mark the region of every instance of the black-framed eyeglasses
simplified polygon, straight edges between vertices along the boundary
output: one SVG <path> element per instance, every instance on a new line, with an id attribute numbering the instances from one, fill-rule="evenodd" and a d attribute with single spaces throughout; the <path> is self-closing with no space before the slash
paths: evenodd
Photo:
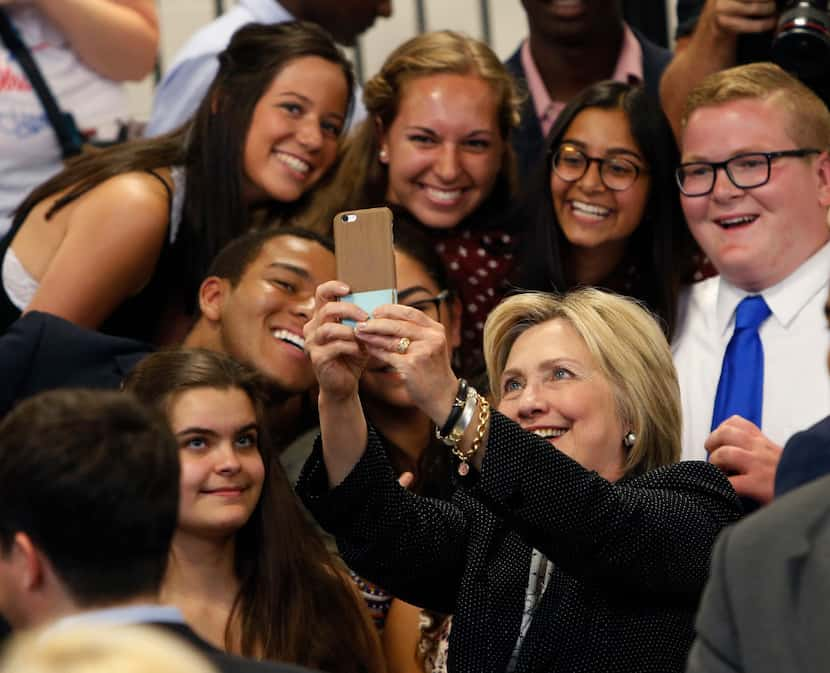
<path id="1" fill-rule="evenodd" d="M 437 320 L 440 315 L 440 304 L 448 298 L 450 294 L 449 290 L 444 289 L 435 296 L 410 302 L 401 302 L 402 304 L 421 311 L 426 314 L 432 319 Z"/>
<path id="2" fill-rule="evenodd" d="M 767 183 L 771 176 L 771 165 L 773 160 L 786 157 L 794 157 L 803 158 L 813 154 L 820 154 L 820 150 L 813 148 L 806 148 L 768 152 L 755 152 L 741 153 L 721 162 L 689 162 L 680 164 L 676 170 L 676 180 L 681 193 L 688 197 L 704 196 L 712 192 L 714 188 L 718 169 L 723 169 L 734 186 L 741 189 L 749 189 L 759 187 Z"/>
<path id="3" fill-rule="evenodd" d="M 631 187 L 637 179 L 641 172 L 648 172 L 628 159 L 618 156 L 613 156 L 601 158 L 589 156 L 579 149 L 568 145 L 562 145 L 554 152 L 552 158 L 552 169 L 558 177 L 567 182 L 575 182 L 581 179 L 587 172 L 591 163 L 596 162 L 599 166 L 600 180 L 605 187 L 613 191 L 623 191 Z"/>

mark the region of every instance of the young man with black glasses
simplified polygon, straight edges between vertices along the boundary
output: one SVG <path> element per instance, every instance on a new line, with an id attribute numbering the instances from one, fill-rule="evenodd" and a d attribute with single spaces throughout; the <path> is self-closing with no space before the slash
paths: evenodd
<path id="1" fill-rule="evenodd" d="M 683 121 L 682 162 L 677 171 L 682 204 L 690 230 L 720 275 L 692 286 L 681 300 L 679 328 L 673 347 L 683 401 L 683 457 L 689 459 L 708 459 L 728 473 L 735 490 L 750 501 L 765 503 L 772 499 L 774 478 L 783 443 L 794 433 L 824 417 L 830 407 L 830 386 L 824 364 L 830 341 L 823 312 L 830 273 L 830 251 L 827 212 L 830 205 L 830 113 L 814 93 L 775 65 L 757 63 L 726 70 L 707 77 L 689 96 Z"/>

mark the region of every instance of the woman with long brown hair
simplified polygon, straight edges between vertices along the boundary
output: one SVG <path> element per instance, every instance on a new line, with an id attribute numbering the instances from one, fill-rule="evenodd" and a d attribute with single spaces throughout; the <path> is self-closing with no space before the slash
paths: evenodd
<path id="1" fill-rule="evenodd" d="M 131 142 L 76 159 L 62 172 L 33 191 L 18 208 L 9 234 L 0 243 L 2 278 L 0 285 L 0 332 L 26 309 L 50 312 L 81 325 L 114 334 L 162 342 L 174 318 L 193 315 L 196 290 L 212 258 L 225 243 L 251 227 L 257 210 L 284 215 L 324 176 L 336 158 L 340 134 L 346 122 L 354 78 L 349 63 L 324 30 L 310 23 L 290 23 L 275 25 L 252 24 L 239 30 L 220 57 L 219 72 L 191 122 L 167 136 Z"/>
<path id="2" fill-rule="evenodd" d="M 383 670 L 378 638 L 359 597 L 338 562 L 330 555 L 304 515 L 278 461 L 263 421 L 263 386 L 256 373 L 226 356 L 211 351 L 179 349 L 151 354 L 132 371 L 124 387 L 145 402 L 163 410 L 180 445 L 181 475 L 179 521 L 172 545 L 169 565 L 162 586 L 162 601 L 179 607 L 194 630 L 216 647 L 248 657 L 286 661 L 337 673 L 372 673 Z"/>

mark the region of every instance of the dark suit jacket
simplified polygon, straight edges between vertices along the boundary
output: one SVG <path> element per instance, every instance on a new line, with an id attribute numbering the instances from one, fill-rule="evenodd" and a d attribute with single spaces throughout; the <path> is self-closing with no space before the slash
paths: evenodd
<path id="1" fill-rule="evenodd" d="M 459 488 L 449 502 L 418 497 L 399 486 L 378 435 L 371 430 L 366 452 L 345 480 L 331 491 L 318 442 L 297 483 L 298 493 L 325 528 L 336 535 L 343 558 L 356 572 L 411 603 L 453 615 L 449 649 L 449 669 L 455 673 L 499 673 L 505 670 L 516 642 L 524 605 L 532 548 L 539 549 L 556 565 L 518 656 L 517 673 L 636 671 L 640 673 L 669 673 L 682 670 L 693 635 L 693 618 L 706 577 L 711 547 L 718 532 L 741 515 L 738 500 L 724 474 L 702 460 L 677 464 L 616 484 L 604 480 L 506 418 L 494 412 L 485 460 L 477 483 Z"/>
<path id="2" fill-rule="evenodd" d="M 152 347 L 141 342 L 107 335 L 83 328 L 56 316 L 39 312 L 30 312 L 14 322 L 0 339 L 0 418 L 19 401 L 46 390 L 69 387 L 118 389 L 125 375 L 144 357 L 152 351 Z"/>
<path id="3" fill-rule="evenodd" d="M 163 622 L 165 623 L 148 623 L 183 639 L 196 649 L 208 657 L 221 673 L 312 673 L 311 669 L 284 663 L 268 662 L 261 662 L 230 655 L 217 649 L 201 638 L 186 624 Z"/>
<path id="4" fill-rule="evenodd" d="M 516 154 L 520 178 L 524 179 L 530 174 L 535 164 L 544 154 L 545 149 L 544 144 L 545 140 L 535 109 L 532 97 L 528 94 L 522 107 L 520 126 L 512 132 L 511 143 Z M 653 43 L 636 30 L 632 29 L 643 50 L 643 74 L 645 88 L 656 97 L 659 95 L 659 82 L 662 74 L 672 57 L 672 52 Z M 521 61 L 521 45 L 505 63 L 508 70 L 514 77 L 523 91 L 527 92 L 526 76 Z"/>
<path id="5" fill-rule="evenodd" d="M 830 664 L 830 492 L 830 477 L 825 477 L 790 493 L 725 531 L 718 540 L 713 553 L 711 575 L 704 594 L 696 624 L 698 635 L 689 657 L 687 673 L 824 673 Z"/>
<path id="6" fill-rule="evenodd" d="M 775 482 L 775 493 L 776 497 L 807 483 L 830 473 L 830 416 L 807 429 L 792 436 L 785 445 L 776 473 Z"/>

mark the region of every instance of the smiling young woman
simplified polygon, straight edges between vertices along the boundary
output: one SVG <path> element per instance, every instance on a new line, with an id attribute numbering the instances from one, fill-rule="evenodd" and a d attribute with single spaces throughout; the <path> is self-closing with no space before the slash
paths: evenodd
<path id="1" fill-rule="evenodd" d="M 318 534 L 311 528 L 278 461 L 264 418 L 264 386 L 258 374 L 224 355 L 208 350 L 178 349 L 150 354 L 130 373 L 124 388 L 165 413 L 179 443 L 181 468 L 179 518 L 162 587 L 162 600 L 179 608 L 196 632 L 217 648 L 248 657 L 291 662 L 336 673 L 383 673 L 378 637 L 359 598 L 341 565 L 327 552 Z"/>
<path id="2" fill-rule="evenodd" d="M 267 26 L 254 23 L 239 30 L 219 59 L 218 75 L 190 123 L 163 137 L 137 140 L 76 158 L 65 170 L 33 191 L 18 209 L 10 232 L 0 243 L 3 276 L 0 285 L 0 332 L 27 309 L 53 313 L 77 324 L 121 336 L 157 342 L 173 342 L 175 329 L 194 315 L 196 292 L 211 260 L 225 243 L 252 227 L 254 212 L 263 208 L 273 216 L 288 213 L 331 167 L 338 151 L 339 135 L 347 120 L 353 80 L 350 64 L 325 31 L 312 24 L 289 23 Z"/>
<path id="3" fill-rule="evenodd" d="M 505 280 L 513 268 L 515 247 L 513 232 L 505 217 L 515 192 L 515 162 L 508 138 L 518 123 L 520 98 L 514 81 L 492 50 L 484 43 L 450 30 L 422 34 L 400 45 L 365 86 L 364 96 L 369 116 L 346 141 L 343 156 L 330 185 L 317 191 L 308 210 L 297 218 L 305 226 L 329 232 L 333 215 L 342 210 L 374 206 L 383 203 L 396 205 L 410 212 L 428 235 L 445 264 L 461 300 L 464 318 L 462 371 L 470 372 L 481 368 L 481 332 L 486 315 L 506 292 Z"/>
<path id="4" fill-rule="evenodd" d="M 609 81 L 595 84 L 573 99 L 558 117 L 547 139 L 548 151 L 531 176 L 522 197 L 520 221 L 527 223 L 523 236 L 524 250 L 516 284 L 529 290 L 564 291 L 580 286 L 600 286 L 641 300 L 661 318 L 667 337 L 674 331 L 677 296 L 682 285 L 693 281 L 698 262 L 697 247 L 685 226 L 673 174 L 678 159 L 677 148 L 659 105 L 639 86 Z"/>

